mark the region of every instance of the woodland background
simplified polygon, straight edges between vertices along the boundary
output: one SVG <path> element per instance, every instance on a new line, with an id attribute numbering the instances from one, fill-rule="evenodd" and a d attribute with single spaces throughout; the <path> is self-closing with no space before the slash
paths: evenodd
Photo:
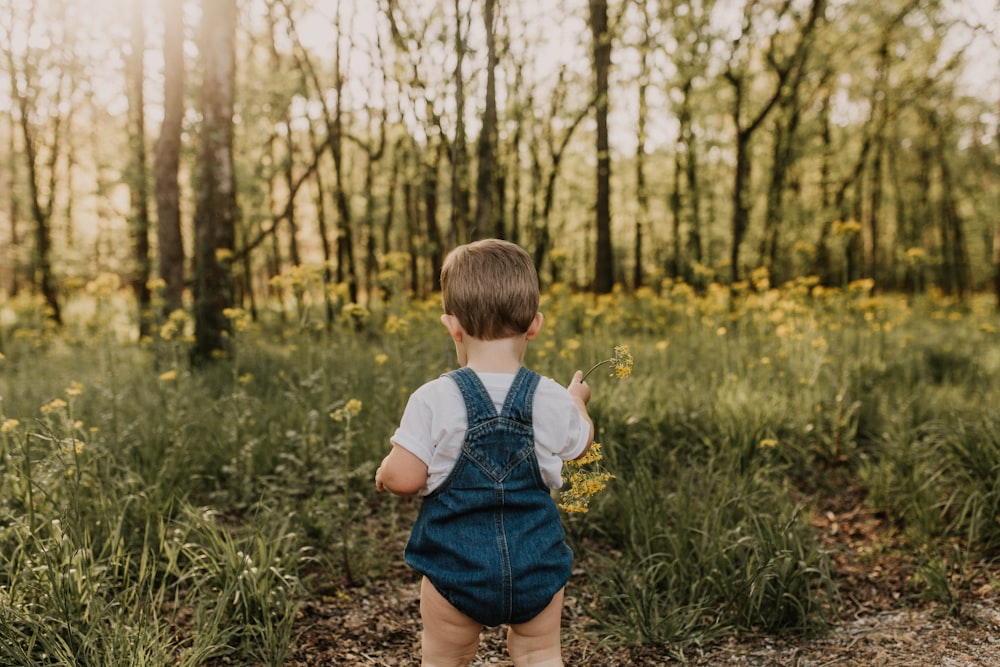
<path id="1" fill-rule="evenodd" d="M 546 283 L 562 281 L 600 293 L 680 278 L 700 289 L 712 282 L 736 285 L 765 268 L 773 285 L 810 274 L 833 287 L 868 278 L 881 290 L 939 290 L 957 296 L 1000 287 L 1000 70 L 996 3 L 913 0 L 871 3 L 824 0 L 498 2 L 494 0 L 259 0 L 151 1 L 4 0 L 0 5 L 4 76 L 0 84 L 0 137 L 7 149 L 0 176 L 0 290 L 9 296 L 27 290 L 42 294 L 56 322 L 67 291 L 103 272 L 117 272 L 131 285 L 141 310 L 150 308 L 150 279 L 163 279 L 168 310 L 181 306 L 185 288 L 193 293 L 200 355 L 223 344 L 224 307 L 255 305 L 271 291 L 270 280 L 292 266 L 314 265 L 353 302 L 370 298 L 393 257 L 403 257 L 408 289 L 421 296 L 433 292 L 442 255 L 457 243 L 484 236 L 509 237 L 530 249 Z"/>
<path id="2" fill-rule="evenodd" d="M 455 365 L 454 347 L 439 326 L 438 269 L 446 250 L 469 239 L 501 235 L 526 246 L 540 270 L 545 328 L 526 353 L 525 364 L 562 382 L 628 344 L 636 366 L 628 379 L 593 373 L 590 410 L 604 457 L 591 472 L 613 475 L 585 513 L 564 513 L 563 522 L 577 561 L 564 612 L 568 664 L 664 664 L 700 653 L 709 665 L 741 658 L 733 638 L 815 635 L 859 621 L 881 632 L 880 613 L 908 620 L 910 664 L 944 665 L 947 656 L 906 613 L 916 609 L 964 628 L 950 637 L 964 664 L 997 664 L 996 611 L 1000 585 L 1000 49 L 997 2 L 759 0 L 680 3 L 626 0 L 340 0 L 151 1 L 0 0 L 0 414 L 0 664 L 146 667 L 240 665 L 416 664 L 418 580 L 400 556 L 420 500 L 375 493 L 371 479 L 412 390 Z M 884 642 L 876 637 L 854 664 L 882 664 Z M 818 644 L 822 662 L 865 647 L 855 634 L 834 653 Z M 504 654 L 498 634 L 482 648 L 491 663 Z M 788 661 L 807 661 L 808 645 L 796 642 Z"/>

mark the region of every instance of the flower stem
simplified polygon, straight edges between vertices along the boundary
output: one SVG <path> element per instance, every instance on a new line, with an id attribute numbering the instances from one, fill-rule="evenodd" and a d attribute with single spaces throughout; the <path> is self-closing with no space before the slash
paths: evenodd
<path id="1" fill-rule="evenodd" d="M 604 364 L 613 363 L 615 359 L 607 359 L 594 364 L 583 376 L 581 382 L 585 381 L 588 376 L 596 369 Z"/>

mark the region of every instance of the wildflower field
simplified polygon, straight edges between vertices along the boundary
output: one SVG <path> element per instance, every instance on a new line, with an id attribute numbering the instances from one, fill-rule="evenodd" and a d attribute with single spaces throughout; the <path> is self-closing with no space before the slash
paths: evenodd
<path id="1" fill-rule="evenodd" d="M 402 557 L 383 546 L 406 531 L 416 501 L 374 493 L 373 474 L 411 390 L 455 365 L 453 346 L 438 322 L 439 304 L 395 294 L 361 306 L 303 288 L 256 314 L 232 310 L 232 353 L 194 371 L 187 364 L 192 324 L 184 312 L 161 318 L 147 338 L 137 339 L 134 306 L 111 278 L 81 288 L 66 302 L 64 328 L 52 329 L 37 301 L 0 301 L 0 665 L 124 665 L 282 664 L 296 647 L 296 610 L 314 595 L 344 595 L 383 579 Z M 627 347 L 631 364 L 607 363 L 590 374 L 592 414 L 602 457 L 591 475 L 605 487 L 564 517 L 572 547 L 596 565 L 573 577 L 594 591 L 586 607 L 594 632 L 609 642 L 681 645 L 737 634 L 819 631 L 841 605 L 830 556 L 821 548 L 814 522 L 817 499 L 853 492 L 888 524 L 915 567 L 909 586 L 914 594 L 953 612 L 969 586 L 997 588 L 988 566 L 1000 552 L 1000 325 L 992 300 L 977 298 L 961 303 L 930 294 L 909 297 L 873 294 L 866 282 L 831 291 L 806 280 L 774 289 L 762 281 L 737 291 L 711 286 L 702 292 L 668 280 L 656 289 L 594 297 L 555 284 L 542 298 L 545 325 L 525 363 L 563 382 Z"/>

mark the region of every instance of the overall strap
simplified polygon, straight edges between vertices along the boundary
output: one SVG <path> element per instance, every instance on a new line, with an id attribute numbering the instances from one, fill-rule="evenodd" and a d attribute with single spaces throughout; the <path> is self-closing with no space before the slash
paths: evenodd
<path id="1" fill-rule="evenodd" d="M 462 394 L 466 407 L 469 428 L 496 417 L 497 413 L 492 399 L 476 373 L 468 367 L 463 367 L 445 374 L 456 382 Z"/>
<path id="2" fill-rule="evenodd" d="M 529 426 L 533 424 L 532 417 L 532 407 L 534 394 L 540 380 L 539 374 L 522 366 L 515 377 L 505 400 L 501 414 L 503 416 L 523 423 Z"/>

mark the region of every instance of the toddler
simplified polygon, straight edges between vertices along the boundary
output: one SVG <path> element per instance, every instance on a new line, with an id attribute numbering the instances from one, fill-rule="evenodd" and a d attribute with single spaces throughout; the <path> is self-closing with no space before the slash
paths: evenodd
<path id="1" fill-rule="evenodd" d="M 508 651 L 515 667 L 562 667 L 560 629 L 564 590 L 573 563 L 551 490 L 561 487 L 562 462 L 584 456 L 593 439 L 593 424 L 586 410 L 591 391 L 578 370 L 567 388 L 522 366 L 528 342 L 537 336 L 542 326 L 537 273 L 527 252 L 515 244 L 494 238 L 459 246 L 446 257 L 441 273 L 443 311 L 441 320 L 455 344 L 460 368 L 423 385 L 411 395 L 391 442 L 392 447 L 375 474 L 376 488 L 402 495 L 419 494 L 424 498 L 405 550 L 405 561 L 421 574 L 422 667 L 465 667 L 476 657 L 482 627 L 508 624 Z"/>

